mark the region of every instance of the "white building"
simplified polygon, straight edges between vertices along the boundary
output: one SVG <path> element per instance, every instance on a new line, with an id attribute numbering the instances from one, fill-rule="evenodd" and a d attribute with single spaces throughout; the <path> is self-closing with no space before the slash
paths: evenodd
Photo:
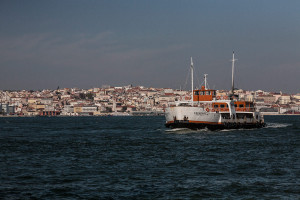
<path id="1" fill-rule="evenodd" d="M 87 113 L 95 112 L 98 111 L 98 107 L 96 106 L 83 106 L 82 108 L 82 112 Z"/>
<path id="2" fill-rule="evenodd" d="M 288 95 L 281 95 L 281 97 L 279 97 L 278 102 L 279 100 L 279 104 L 287 104 L 291 102 L 291 97 Z"/>

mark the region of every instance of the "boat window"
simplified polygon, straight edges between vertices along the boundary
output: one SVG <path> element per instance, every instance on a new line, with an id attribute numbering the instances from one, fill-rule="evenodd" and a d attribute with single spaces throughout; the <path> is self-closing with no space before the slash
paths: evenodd
<path id="1" fill-rule="evenodd" d="M 195 91 L 195 95 L 199 95 L 199 91 Z"/>
<path id="2" fill-rule="evenodd" d="M 206 92 L 202 91 L 201 90 L 200 95 L 204 95 L 205 93 Z"/>
<path id="3" fill-rule="evenodd" d="M 223 104 L 221 104 L 220 107 L 223 108 L 226 106 Z"/>
<path id="4" fill-rule="evenodd" d="M 234 104 L 235 107 L 237 107 L 237 104 Z"/>
<path id="5" fill-rule="evenodd" d="M 242 104 L 239 105 L 240 109 L 241 108 L 245 106 Z"/>
<path id="6" fill-rule="evenodd" d="M 207 95 L 211 95 L 211 91 L 207 91 Z"/>
<path id="7" fill-rule="evenodd" d="M 214 105 L 214 108 L 218 108 L 218 105 Z"/>
<path id="8" fill-rule="evenodd" d="M 213 95 L 216 96 L 216 91 L 213 91 Z"/>

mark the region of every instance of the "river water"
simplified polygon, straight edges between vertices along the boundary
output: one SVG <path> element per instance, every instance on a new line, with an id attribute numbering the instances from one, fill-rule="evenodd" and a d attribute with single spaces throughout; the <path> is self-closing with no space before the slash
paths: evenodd
<path id="1" fill-rule="evenodd" d="M 7 199 L 113 199 L 117 200 L 130 199 L 300 199 L 300 116 L 265 116 L 267 127 L 262 129 L 213 131 L 205 130 L 194 131 L 188 130 L 169 130 L 164 127 L 165 117 L 64 117 L 0 118 L 0 198 Z"/>

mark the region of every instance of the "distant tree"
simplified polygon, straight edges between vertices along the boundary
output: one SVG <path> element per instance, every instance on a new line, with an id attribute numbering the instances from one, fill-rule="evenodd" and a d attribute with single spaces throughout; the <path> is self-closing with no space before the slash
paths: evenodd
<path id="1" fill-rule="evenodd" d="M 74 94 L 73 98 L 78 99 L 80 99 L 80 95 L 78 94 Z"/>
<path id="2" fill-rule="evenodd" d="M 86 95 L 84 93 L 80 93 L 79 95 L 79 99 L 86 99 Z"/>
<path id="3" fill-rule="evenodd" d="M 112 112 L 112 108 L 108 107 L 106 107 L 106 112 Z"/>
<path id="4" fill-rule="evenodd" d="M 127 106 L 123 106 L 122 108 L 122 112 L 125 112 L 127 110 Z"/>
<path id="5" fill-rule="evenodd" d="M 86 96 L 86 98 L 89 98 L 87 99 L 93 100 L 94 95 L 92 93 L 88 93 Z"/>

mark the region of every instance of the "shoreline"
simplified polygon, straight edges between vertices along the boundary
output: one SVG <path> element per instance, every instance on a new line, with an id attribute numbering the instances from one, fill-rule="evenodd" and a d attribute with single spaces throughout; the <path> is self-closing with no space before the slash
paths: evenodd
<path id="1" fill-rule="evenodd" d="M 33 116 L 23 116 L 13 115 L 9 115 L 3 116 L 5 115 L 0 115 L 0 118 L 7 118 L 30 117 L 48 118 L 49 117 L 119 117 L 121 116 L 116 116 L 108 114 L 104 114 L 106 115 L 91 115 L 71 116 L 64 115 L 50 116 L 41 116 L 37 115 Z M 300 116 L 300 114 L 282 114 L 266 113 L 268 114 L 264 113 L 261 115 L 266 116 Z M 159 115 L 150 115 L 145 114 L 145 115 L 140 114 L 138 115 L 123 115 L 126 117 L 139 116 L 143 117 L 144 116 L 165 116 L 161 114 Z"/>

